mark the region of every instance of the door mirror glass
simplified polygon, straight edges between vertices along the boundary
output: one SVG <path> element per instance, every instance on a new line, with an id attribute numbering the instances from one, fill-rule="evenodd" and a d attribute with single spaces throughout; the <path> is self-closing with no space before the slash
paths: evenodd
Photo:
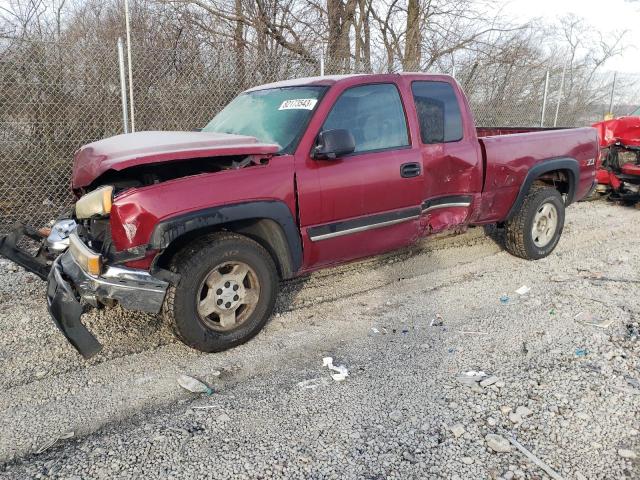
<path id="1" fill-rule="evenodd" d="M 313 158 L 318 159 L 328 159 L 333 160 L 354 152 L 355 148 L 355 141 L 353 136 L 349 130 L 343 129 L 333 129 L 320 132 L 316 146 L 313 151 Z"/>

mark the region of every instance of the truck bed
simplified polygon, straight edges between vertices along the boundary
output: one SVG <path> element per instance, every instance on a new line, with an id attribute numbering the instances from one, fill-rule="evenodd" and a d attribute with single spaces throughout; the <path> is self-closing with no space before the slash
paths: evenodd
<path id="1" fill-rule="evenodd" d="M 504 211 L 505 205 L 512 205 L 528 171 L 535 165 L 545 161 L 562 158 L 574 158 L 582 165 L 587 165 L 598 156 L 597 131 L 592 127 L 565 129 L 517 128 L 477 128 L 482 151 L 484 168 L 483 196 L 480 222 L 501 221 L 509 213 Z M 593 182 L 592 169 L 582 169 L 574 197 L 579 200 L 588 192 Z"/>

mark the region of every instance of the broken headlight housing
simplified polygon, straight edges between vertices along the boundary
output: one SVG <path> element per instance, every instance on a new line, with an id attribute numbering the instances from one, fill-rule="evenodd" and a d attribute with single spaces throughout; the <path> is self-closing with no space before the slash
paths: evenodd
<path id="1" fill-rule="evenodd" d="M 104 216 L 109 214 L 112 206 L 114 186 L 103 186 L 83 196 L 76 202 L 75 209 L 75 214 L 78 219 L 85 219 L 97 216 Z"/>

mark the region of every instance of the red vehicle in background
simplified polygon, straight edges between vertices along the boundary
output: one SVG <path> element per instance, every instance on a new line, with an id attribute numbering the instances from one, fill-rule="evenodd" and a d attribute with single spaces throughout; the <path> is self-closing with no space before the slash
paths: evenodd
<path id="1" fill-rule="evenodd" d="M 596 190 L 599 194 L 609 196 L 609 198 L 635 204 L 640 203 L 640 108 L 630 116 L 598 122 L 592 125 L 598 130 L 601 152 L 601 156 L 596 175 L 598 186 Z"/>
<path id="2" fill-rule="evenodd" d="M 406 73 L 305 78 L 256 87 L 239 95 L 200 132 L 142 132 L 108 138 L 82 147 L 75 156 L 71 187 L 77 198 L 73 213 L 55 224 L 35 259 L 16 246 L 23 233 L 37 238 L 36 230 L 23 228 L 0 240 L 0 253 L 48 280 L 47 300 L 53 321 L 84 357 L 95 355 L 102 346 L 80 321 L 84 308 L 121 305 L 125 308 L 163 314 L 183 343 L 205 352 L 221 351 L 247 341 L 259 332 L 272 314 L 280 280 L 410 245 L 422 237 L 448 229 L 495 223 L 504 227 L 506 250 L 527 260 L 547 257 L 558 244 L 564 225 L 565 207 L 589 195 L 595 187 L 595 162 L 599 152 L 596 129 L 586 128 L 504 134 L 508 129 L 476 129 L 469 105 L 458 83 L 450 76 Z"/>

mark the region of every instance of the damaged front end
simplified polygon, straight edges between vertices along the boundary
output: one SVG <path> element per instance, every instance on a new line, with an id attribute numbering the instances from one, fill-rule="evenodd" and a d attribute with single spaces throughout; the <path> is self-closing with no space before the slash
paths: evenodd
<path id="1" fill-rule="evenodd" d="M 92 263 L 101 264 L 101 255 L 88 248 L 75 231 L 70 234 L 70 248 L 54 261 L 48 278 L 47 299 L 49 311 L 55 323 L 72 345 L 86 358 L 90 358 L 101 350 L 101 345 L 82 323 L 81 318 L 86 306 L 97 306 L 119 303 L 126 309 L 142 311 L 150 313 L 158 313 L 162 306 L 168 285 L 168 282 L 155 277 L 143 270 L 117 266 L 106 266 L 98 275 L 91 273 Z"/>

